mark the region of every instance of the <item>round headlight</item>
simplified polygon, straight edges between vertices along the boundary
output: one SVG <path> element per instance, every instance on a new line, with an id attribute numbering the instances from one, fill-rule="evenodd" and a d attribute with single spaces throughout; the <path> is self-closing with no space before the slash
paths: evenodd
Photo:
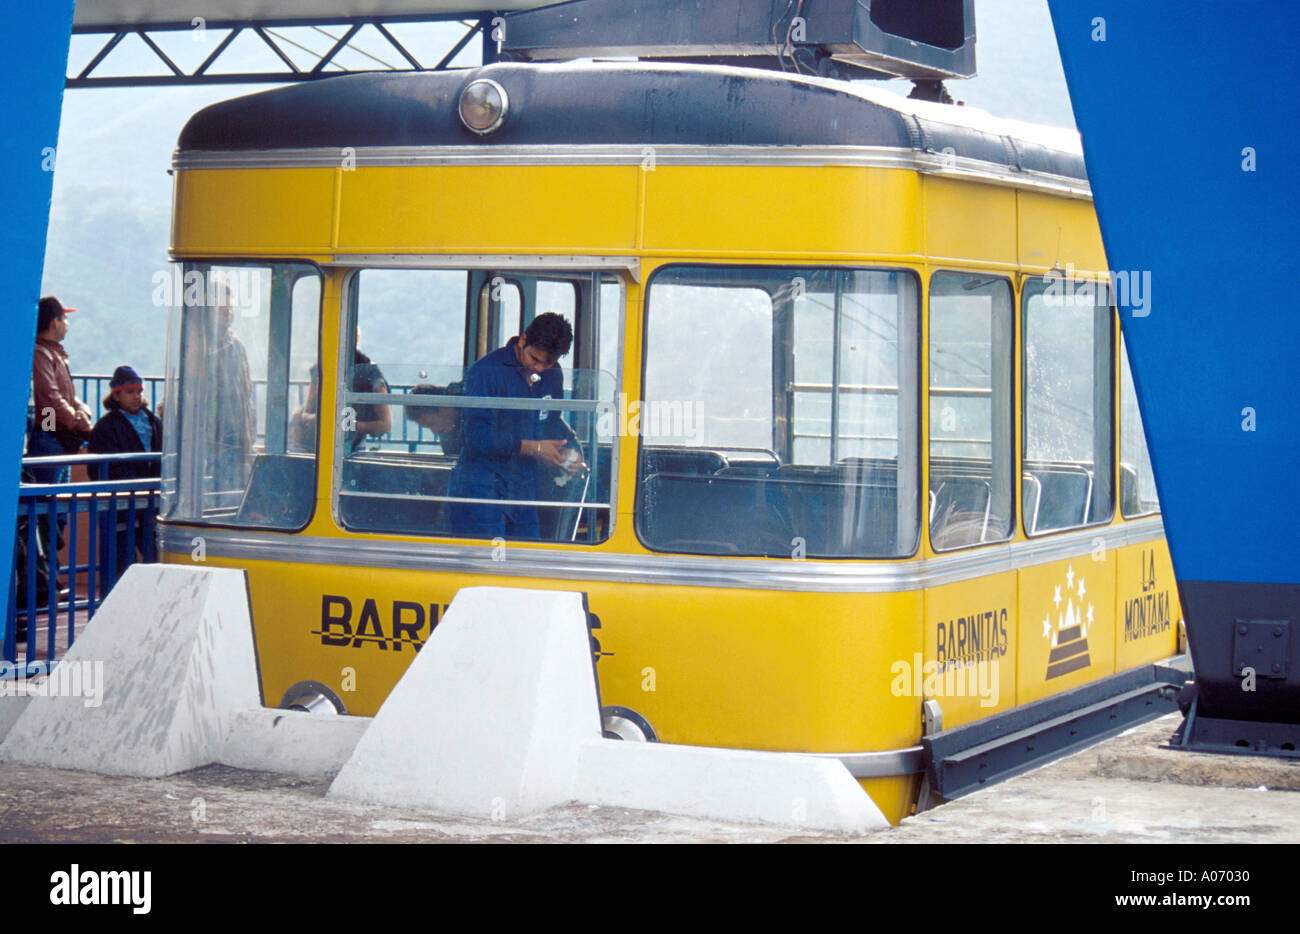
<path id="1" fill-rule="evenodd" d="M 459 99 L 459 114 L 462 121 L 467 128 L 480 135 L 489 133 L 498 128 L 504 120 L 508 109 L 508 97 L 504 87 L 490 79 L 477 79 L 466 86 Z"/>

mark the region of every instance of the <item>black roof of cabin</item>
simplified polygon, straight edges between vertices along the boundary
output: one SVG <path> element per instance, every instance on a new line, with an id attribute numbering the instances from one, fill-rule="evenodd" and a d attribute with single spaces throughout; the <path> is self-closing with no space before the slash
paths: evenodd
<path id="1" fill-rule="evenodd" d="M 627 63 L 547 65 L 500 63 L 476 69 L 402 74 L 366 73 L 291 85 L 211 105 L 195 114 L 181 131 L 179 150 L 222 152 L 309 148 L 516 145 L 876 146 L 952 153 L 998 165 L 1086 180 L 1082 156 L 1036 143 L 901 112 L 856 94 L 852 85 L 742 68 Z M 470 81 L 483 77 L 495 79 L 509 94 L 509 111 L 502 127 L 483 137 L 462 126 L 457 111 L 458 94 Z"/>

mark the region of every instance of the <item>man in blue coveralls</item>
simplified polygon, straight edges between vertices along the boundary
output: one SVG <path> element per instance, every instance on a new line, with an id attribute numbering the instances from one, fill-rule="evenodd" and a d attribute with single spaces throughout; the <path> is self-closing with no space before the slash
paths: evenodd
<path id="1" fill-rule="evenodd" d="M 473 499 L 537 500 L 538 476 L 543 465 L 574 472 L 581 469 L 581 459 L 567 446 L 571 432 L 560 417 L 560 408 L 543 410 L 468 408 L 461 409 L 462 449 L 450 481 L 449 495 Z M 547 313 L 537 316 L 520 336 L 476 362 L 465 375 L 465 396 L 563 400 L 563 383 L 558 361 L 572 346 L 572 329 L 562 315 Z M 539 538 L 537 507 L 451 502 L 448 511 L 453 533 L 472 537 L 504 537 L 518 540 Z"/>

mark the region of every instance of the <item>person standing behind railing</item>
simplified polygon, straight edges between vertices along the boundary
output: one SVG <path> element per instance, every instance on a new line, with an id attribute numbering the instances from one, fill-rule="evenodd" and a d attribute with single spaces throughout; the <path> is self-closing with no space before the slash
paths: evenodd
<path id="1" fill-rule="evenodd" d="M 57 298 L 49 296 L 39 299 L 32 377 L 34 417 L 28 433 L 27 457 L 59 456 L 78 452 L 91 431 L 91 414 L 89 408 L 77 399 L 68 364 L 68 356 L 61 343 L 69 330 L 66 315 L 76 309 L 65 308 Z M 66 483 L 70 475 L 70 468 L 64 465 L 47 467 L 32 466 L 29 470 L 37 483 Z M 59 543 L 52 545 L 48 540 L 48 524 L 42 520 L 38 527 L 41 545 L 47 555 L 50 581 L 57 579 L 57 554 Z M 61 515 L 58 521 L 58 536 L 61 541 L 66 520 Z"/>
<path id="2" fill-rule="evenodd" d="M 61 343 L 69 330 L 66 314 L 76 310 L 63 307 L 57 298 L 49 296 L 39 299 L 37 331 L 33 362 L 33 393 L 35 421 L 28 439 L 28 457 L 55 456 L 77 453 L 90 434 L 92 419 L 90 409 L 77 399 L 68 364 L 68 356 Z M 38 482 L 49 483 L 67 482 L 69 467 L 33 467 Z"/>
<path id="3" fill-rule="evenodd" d="M 89 451 L 99 454 L 157 452 L 162 451 L 162 422 L 144 403 L 142 378 L 131 366 L 123 365 L 115 370 L 110 382 L 110 394 L 102 401 L 106 414 L 96 423 L 89 440 Z M 149 556 L 148 544 L 153 534 L 154 518 L 151 508 L 137 506 L 136 521 L 132 529 L 128 511 L 119 509 L 116 524 L 115 568 L 108 568 L 113 583 L 135 561 L 138 551 L 141 557 Z M 160 464 L 156 461 L 130 461 L 108 464 L 108 480 L 160 477 Z M 102 525 L 101 539 L 104 557 L 107 562 L 109 524 Z"/>
<path id="4" fill-rule="evenodd" d="M 214 284 L 216 317 L 210 319 L 208 339 L 210 375 L 204 391 L 209 391 L 213 431 L 208 468 L 213 476 L 214 489 L 223 492 L 242 491 L 247 485 L 257 428 L 253 389 L 246 349 L 233 328 L 235 317 L 235 294 L 230 285 L 217 280 Z"/>

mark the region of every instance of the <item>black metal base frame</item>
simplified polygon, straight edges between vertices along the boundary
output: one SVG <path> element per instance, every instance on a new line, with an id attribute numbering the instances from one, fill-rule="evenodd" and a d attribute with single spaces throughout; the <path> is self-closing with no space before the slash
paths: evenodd
<path id="1" fill-rule="evenodd" d="M 949 801 L 1073 752 L 1138 724 L 1177 710 L 1178 690 L 1190 676 L 1184 655 L 1161 664 L 1144 666 L 1038 701 L 974 723 L 934 733 L 922 738 L 930 793 Z"/>
<path id="2" fill-rule="evenodd" d="M 1222 754 L 1253 755 L 1292 759 L 1300 759 L 1300 724 L 1241 720 L 1198 716 L 1198 702 L 1194 699 L 1183 721 L 1171 738 L 1171 747 L 1181 750 Z"/>

